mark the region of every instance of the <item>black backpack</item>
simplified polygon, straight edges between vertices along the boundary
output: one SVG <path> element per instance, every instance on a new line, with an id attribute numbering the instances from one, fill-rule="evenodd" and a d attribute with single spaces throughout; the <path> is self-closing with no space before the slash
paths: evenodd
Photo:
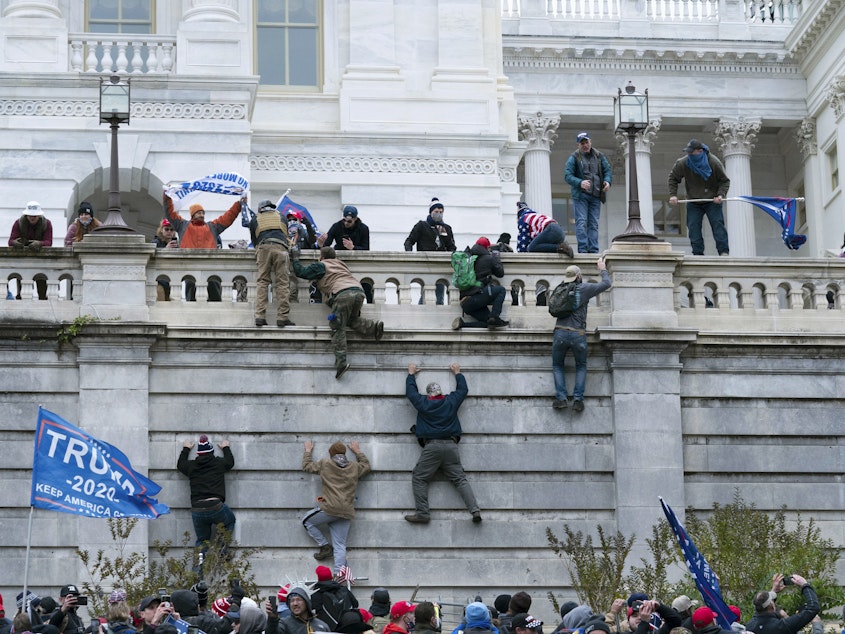
<path id="1" fill-rule="evenodd" d="M 327 588 L 311 596 L 312 601 L 317 600 L 318 605 L 314 606 L 317 618 L 326 622 L 334 632 L 342 614 L 346 611 L 354 608 L 351 598 L 351 594 L 349 590 L 341 586 L 334 588 Z"/>
<path id="2" fill-rule="evenodd" d="M 549 313 L 556 318 L 564 318 L 570 316 L 580 305 L 580 290 L 578 281 L 562 282 L 551 292 L 547 302 Z"/>

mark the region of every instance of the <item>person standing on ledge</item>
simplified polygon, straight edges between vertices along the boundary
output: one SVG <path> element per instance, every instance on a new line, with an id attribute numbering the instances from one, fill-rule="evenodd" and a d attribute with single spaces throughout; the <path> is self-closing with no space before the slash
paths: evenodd
<path id="1" fill-rule="evenodd" d="M 707 216 L 716 244 L 717 253 L 721 256 L 729 256 L 729 242 L 723 213 L 722 202 L 730 187 L 730 181 L 720 160 L 712 155 L 708 147 L 696 139 L 691 139 L 685 149 L 686 155 L 676 161 L 668 177 L 669 204 L 675 207 L 678 203 L 678 186 L 683 179 L 688 199 L 706 199 L 705 202 L 686 202 L 686 221 L 693 255 L 704 255 L 705 247 L 702 231 L 703 218 Z"/>
<path id="2" fill-rule="evenodd" d="M 579 148 L 571 154 L 565 166 L 565 180 L 570 185 L 574 211 L 578 253 L 599 253 L 598 228 L 601 209 L 601 205 L 605 202 L 606 192 L 610 189 L 612 180 L 612 168 L 605 155 L 592 147 L 588 132 L 579 132 L 575 138 Z"/>
<path id="3" fill-rule="evenodd" d="M 428 493 L 429 484 L 440 470 L 457 489 L 472 517 L 473 523 L 480 523 L 482 519 L 480 509 L 462 466 L 458 446 L 463 432 L 457 411 L 468 394 L 468 386 L 459 364 L 453 363 L 449 366 L 456 379 L 456 390 L 444 396 L 439 384 L 432 382 L 427 385 L 425 396 L 418 392 L 416 376 L 420 369 L 413 363 L 408 366 L 408 375 L 406 379 L 406 396 L 417 411 L 416 424 L 411 428 L 423 450 L 412 472 L 412 486 L 416 510 L 413 514 L 404 516 L 405 520 L 412 523 L 427 524 L 430 520 Z"/>

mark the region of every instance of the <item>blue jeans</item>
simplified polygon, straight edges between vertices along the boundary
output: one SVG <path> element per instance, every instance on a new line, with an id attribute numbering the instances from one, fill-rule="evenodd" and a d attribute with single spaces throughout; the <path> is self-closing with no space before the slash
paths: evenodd
<path id="1" fill-rule="evenodd" d="M 478 321 L 486 323 L 490 317 L 500 317 L 506 294 L 505 288 L 501 286 L 487 285 L 476 294 L 466 297 L 461 303 L 463 313 L 469 315 Z M 492 310 L 487 308 L 488 304 L 492 306 Z"/>
<path id="2" fill-rule="evenodd" d="M 351 525 L 351 520 L 330 515 L 326 513 L 319 507 L 315 507 L 306 514 L 302 521 L 304 527 L 311 538 L 315 540 L 318 546 L 323 546 L 329 544 L 322 529 L 328 527 L 331 538 L 331 544 L 333 548 L 334 564 L 333 572 L 338 573 L 341 567 L 347 564 L 346 555 L 346 547 L 348 535 Z"/>
<path id="3" fill-rule="evenodd" d="M 558 223 L 551 223 L 539 234 L 537 235 L 527 247 L 527 252 L 557 252 L 558 245 L 565 240 L 565 236 L 564 231 Z"/>
<path id="4" fill-rule="evenodd" d="M 227 505 L 223 503 L 220 509 L 205 511 L 192 511 L 192 518 L 196 535 L 196 540 L 195 545 L 199 547 L 203 546 L 204 542 L 210 542 L 213 528 L 219 524 L 223 524 L 227 531 L 233 532 L 236 520 L 235 515 Z"/>
<path id="5" fill-rule="evenodd" d="M 693 255 L 704 255 L 705 246 L 702 231 L 703 218 L 707 216 L 716 244 L 718 254 L 729 253 L 729 243 L 723 214 L 722 205 L 712 202 L 705 203 L 687 203 L 686 212 L 686 219 Z"/>
<path id="6" fill-rule="evenodd" d="M 573 393 L 574 400 L 583 400 L 585 387 L 587 366 L 587 344 L 586 335 L 574 331 L 555 329 L 552 353 L 553 372 L 555 387 L 555 395 L 557 399 L 564 400 L 568 398 L 565 379 L 564 364 L 567 353 L 571 348 L 575 363 L 575 385 Z"/>
<path id="7" fill-rule="evenodd" d="M 576 235 L 579 253 L 598 253 L 598 227 L 601 209 L 601 200 L 597 197 L 585 194 L 573 201 Z"/>

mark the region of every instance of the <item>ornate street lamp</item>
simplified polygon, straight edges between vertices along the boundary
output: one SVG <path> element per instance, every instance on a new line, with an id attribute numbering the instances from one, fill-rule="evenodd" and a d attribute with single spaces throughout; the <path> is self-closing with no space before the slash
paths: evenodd
<path id="1" fill-rule="evenodd" d="M 660 241 L 657 237 L 646 232 L 641 223 L 640 209 L 638 195 L 638 181 L 636 160 L 635 143 L 637 132 L 644 130 L 649 125 L 648 108 L 648 90 L 643 93 L 638 93 L 630 81 L 623 92 L 619 88 L 618 95 L 614 100 L 615 131 L 627 134 L 628 140 L 629 184 L 629 197 L 627 213 L 628 223 L 624 233 L 615 237 L 612 241 L 637 242 Z"/>
<path id="2" fill-rule="evenodd" d="M 100 123 L 109 123 L 111 130 L 110 174 L 107 216 L 100 227 L 93 230 L 108 233 L 137 233 L 126 224 L 122 216 L 119 185 L 118 132 L 120 123 L 124 123 L 128 125 L 130 117 L 130 79 L 123 79 L 117 75 L 106 78 L 100 77 Z"/>

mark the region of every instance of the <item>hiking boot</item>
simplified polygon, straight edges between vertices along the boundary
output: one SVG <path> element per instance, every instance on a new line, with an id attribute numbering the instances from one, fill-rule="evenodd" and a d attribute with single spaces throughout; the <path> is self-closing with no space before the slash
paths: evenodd
<path id="1" fill-rule="evenodd" d="M 569 244 L 564 241 L 558 245 L 557 252 L 565 255 L 570 258 L 574 258 L 574 253 L 572 248 Z"/>
<path id="2" fill-rule="evenodd" d="M 572 409 L 576 412 L 580 412 L 584 411 L 584 404 L 583 400 L 574 400 L 573 404 L 572 405 Z"/>
<path id="3" fill-rule="evenodd" d="M 482 521 L 482 517 L 480 513 L 480 511 L 475 511 L 471 513 L 472 517 L 472 522 L 476 524 L 481 523 Z"/>
<path id="4" fill-rule="evenodd" d="M 329 559 L 333 557 L 333 546 L 330 544 L 326 544 L 321 546 L 318 552 L 313 555 L 316 560 L 321 561 Z"/>
<path id="5" fill-rule="evenodd" d="M 296 324 L 289 319 L 286 319 L 282 320 L 277 320 L 276 325 L 281 328 L 288 326 L 295 326 Z"/>
<path id="6" fill-rule="evenodd" d="M 374 337 L 376 341 L 380 341 L 382 339 L 384 332 L 384 325 L 383 321 L 378 321 L 375 325 L 375 330 Z"/>
<path id="7" fill-rule="evenodd" d="M 489 328 L 505 327 L 509 325 L 509 322 L 501 319 L 500 317 L 490 317 L 487 323 Z"/>
<path id="8" fill-rule="evenodd" d="M 340 379 L 346 372 L 350 367 L 350 363 L 343 363 L 342 365 L 337 368 L 335 379 Z"/>
<path id="9" fill-rule="evenodd" d="M 267 325 L 267 323 L 266 319 L 262 318 L 256 318 L 254 323 L 256 327 L 262 327 Z"/>
<path id="10" fill-rule="evenodd" d="M 555 398 L 553 402 L 552 407 L 559 410 L 561 409 L 565 409 L 569 407 L 569 403 L 568 399 L 559 399 Z"/>
<path id="11" fill-rule="evenodd" d="M 425 524 L 429 523 L 430 519 L 428 516 L 424 516 L 416 513 L 412 514 L 403 516 L 405 520 L 411 523 L 421 524 Z"/>
<path id="12" fill-rule="evenodd" d="M 453 320 L 451 326 L 452 330 L 459 330 L 465 325 L 463 320 L 461 319 L 463 318 L 458 317 Z"/>

